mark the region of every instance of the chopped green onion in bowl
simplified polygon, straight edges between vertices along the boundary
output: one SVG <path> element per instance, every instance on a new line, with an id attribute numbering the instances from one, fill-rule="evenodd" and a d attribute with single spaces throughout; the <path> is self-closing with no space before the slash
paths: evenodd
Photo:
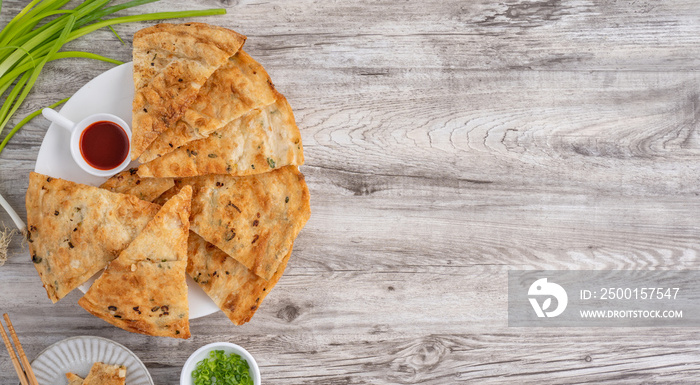
<path id="1" fill-rule="evenodd" d="M 195 385 L 253 385 L 253 380 L 250 374 L 250 368 L 248 362 L 239 355 L 234 353 L 227 354 L 222 350 L 213 350 L 209 352 L 209 357 L 198 362 L 192 373 L 192 377 Z"/>
<path id="2" fill-rule="evenodd" d="M 180 378 L 180 385 L 217 384 L 240 384 L 261 385 L 261 376 L 260 369 L 255 359 L 247 350 L 240 346 L 229 342 L 214 342 L 201 347 L 191 354 L 183 366 Z M 248 377 L 251 380 L 247 382 L 240 382 L 246 380 L 243 370 L 238 371 L 240 378 L 236 378 L 235 374 L 228 380 L 231 382 L 214 382 L 218 380 L 212 374 L 217 370 L 222 369 L 226 369 L 227 365 L 241 367 L 247 369 Z M 221 366 L 217 366 L 217 361 L 222 362 Z M 206 364 L 199 364 L 206 361 Z M 216 360 L 223 357 L 224 359 Z"/>

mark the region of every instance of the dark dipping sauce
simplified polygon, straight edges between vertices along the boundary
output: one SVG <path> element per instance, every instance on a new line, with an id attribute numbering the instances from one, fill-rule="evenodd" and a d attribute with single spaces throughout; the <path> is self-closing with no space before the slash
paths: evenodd
<path id="1" fill-rule="evenodd" d="M 97 169 L 104 170 L 108 170 L 116 168 L 127 158 L 129 151 L 129 140 L 127 135 L 123 128 L 114 122 L 106 121 L 99 121 L 92 124 L 85 129 L 81 135 L 80 142 L 80 148 L 81 154 L 85 161 L 91 166 Z"/>

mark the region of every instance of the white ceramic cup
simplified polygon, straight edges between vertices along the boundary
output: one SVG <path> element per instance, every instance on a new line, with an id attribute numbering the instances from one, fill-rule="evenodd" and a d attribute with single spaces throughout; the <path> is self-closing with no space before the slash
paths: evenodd
<path id="1" fill-rule="evenodd" d="M 254 385 L 261 385 L 261 377 L 259 368 L 256 361 L 250 353 L 238 345 L 226 342 L 216 342 L 204 346 L 195 351 L 187 360 L 183 367 L 180 378 L 180 385 L 193 385 L 192 373 L 198 363 L 205 358 L 209 358 L 209 352 L 216 350 L 222 350 L 227 354 L 234 353 L 239 355 L 249 363 L 249 372 Z"/>
<path id="2" fill-rule="evenodd" d="M 63 128 L 68 130 L 71 134 L 70 141 L 70 152 L 75 162 L 86 172 L 92 175 L 103 177 L 109 177 L 127 168 L 131 161 L 129 156 L 131 139 L 131 130 L 128 124 L 116 115 L 105 113 L 94 114 L 89 116 L 77 123 L 75 123 L 52 109 L 48 108 L 44 108 L 41 113 L 45 118 Z M 127 155 L 124 161 L 118 166 L 112 169 L 104 170 L 93 167 L 83 158 L 80 148 L 80 143 L 83 132 L 92 124 L 101 121 L 110 121 L 120 126 L 125 132 L 128 138 L 128 144 Z"/>

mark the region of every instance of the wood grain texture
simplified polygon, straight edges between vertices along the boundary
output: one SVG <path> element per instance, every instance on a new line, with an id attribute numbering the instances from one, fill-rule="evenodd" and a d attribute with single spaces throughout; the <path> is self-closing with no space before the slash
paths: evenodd
<path id="1" fill-rule="evenodd" d="M 306 165 L 302 167 L 311 191 L 312 217 L 298 239 L 287 271 L 250 323 L 236 328 L 220 313 L 191 322 L 192 339 L 184 342 L 129 334 L 88 315 L 77 306 L 78 292 L 52 306 L 26 253 L 18 243 L 13 245 L 10 261 L 0 269 L 0 310 L 10 313 L 30 358 L 49 344 L 74 335 L 99 335 L 123 343 L 143 359 L 158 384 L 177 384 L 180 368 L 190 353 L 203 344 L 223 340 L 243 345 L 257 358 L 266 384 L 611 383 L 695 383 L 700 375 L 700 334 L 695 328 L 563 328 L 555 330 L 507 327 L 507 270 L 516 269 L 700 269 L 700 9 L 695 1 L 436 1 L 259 1 L 167 0 L 140 8 L 149 11 L 226 6 L 228 15 L 200 20 L 227 26 L 247 35 L 246 50 L 263 65 L 295 111 L 305 147 Z M 0 155 L 0 191 L 17 208 L 23 208 L 24 191 L 48 122 L 35 118 Z M 75 59 L 49 63 L 18 117 L 69 95 L 111 65 Z M 122 46 L 107 29 L 68 44 L 71 49 L 87 50 L 129 61 L 131 35 L 147 23 L 115 26 L 127 44 Z M 8 358 L 0 352 L 0 384 L 14 381 Z M 25 2 L 4 1 L 2 26 Z"/>

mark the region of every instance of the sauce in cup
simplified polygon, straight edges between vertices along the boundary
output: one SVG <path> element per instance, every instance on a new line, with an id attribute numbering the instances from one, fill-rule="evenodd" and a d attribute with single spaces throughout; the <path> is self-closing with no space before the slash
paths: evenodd
<path id="1" fill-rule="evenodd" d="M 129 139 L 124 129 L 116 123 L 109 121 L 99 121 L 89 125 L 82 133 L 80 139 L 80 152 L 84 160 L 91 166 L 100 170 L 110 170 L 115 168 L 122 164 L 129 154 Z"/>
<path id="2" fill-rule="evenodd" d="M 93 114 L 76 123 L 49 108 L 44 108 L 42 112 L 43 116 L 55 124 L 67 130 L 70 135 L 69 142 L 70 154 L 78 166 L 84 171 L 94 176 L 103 177 L 110 177 L 128 167 L 131 161 L 129 156 L 130 150 L 131 131 L 128 124 L 118 116 L 107 113 L 99 113 Z"/>

